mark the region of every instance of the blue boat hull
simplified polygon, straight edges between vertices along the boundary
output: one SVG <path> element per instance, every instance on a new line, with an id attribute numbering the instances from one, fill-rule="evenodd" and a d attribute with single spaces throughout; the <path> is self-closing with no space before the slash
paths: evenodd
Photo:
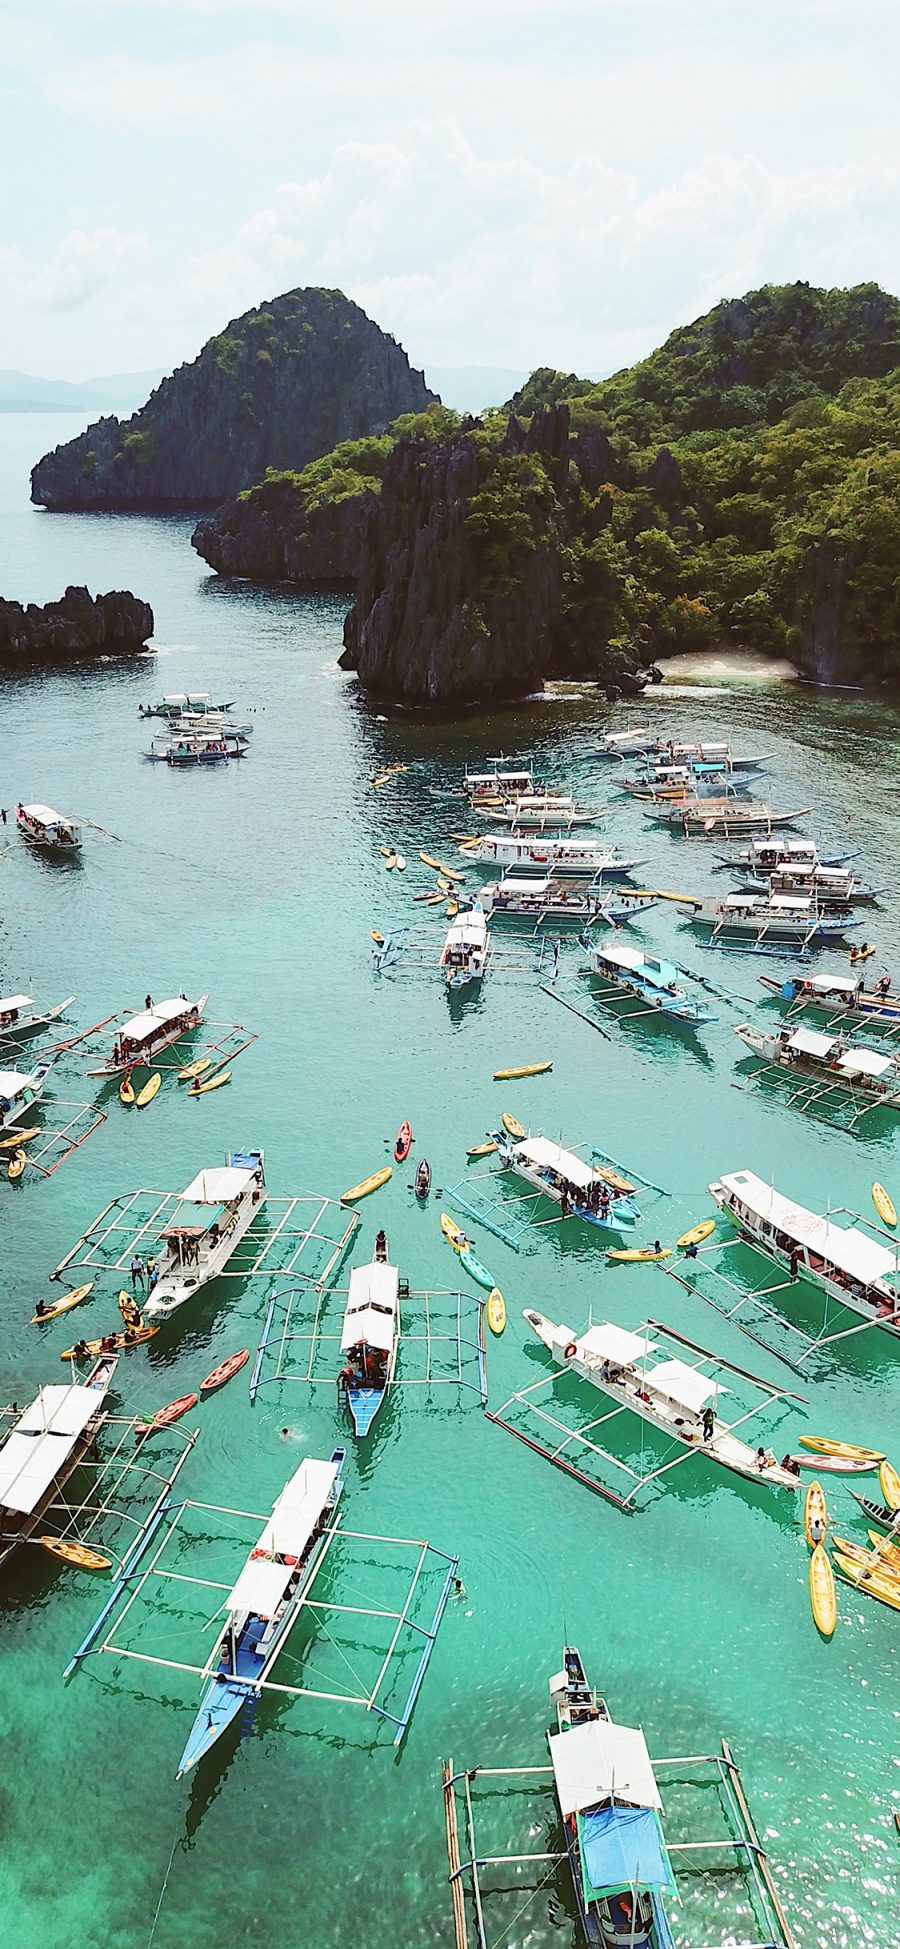
<path id="1" fill-rule="evenodd" d="M 386 1391 L 384 1387 L 376 1388 L 355 1386 L 351 1384 L 347 1389 L 347 1402 L 355 1433 L 359 1437 L 366 1437 L 383 1402 Z"/>

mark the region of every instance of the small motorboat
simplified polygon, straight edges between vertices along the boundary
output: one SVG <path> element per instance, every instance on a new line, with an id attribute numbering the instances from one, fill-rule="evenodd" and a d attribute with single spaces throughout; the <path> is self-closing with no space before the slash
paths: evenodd
<path id="1" fill-rule="evenodd" d="M 423 1201 L 427 1199 L 430 1192 L 432 1174 L 429 1160 L 422 1158 L 419 1163 L 416 1171 L 415 1184 L 415 1196 Z"/>
<path id="2" fill-rule="evenodd" d="M 409 1153 L 413 1142 L 413 1134 L 409 1120 L 404 1120 L 399 1129 L 394 1145 L 394 1157 L 397 1162 L 403 1162 Z"/>

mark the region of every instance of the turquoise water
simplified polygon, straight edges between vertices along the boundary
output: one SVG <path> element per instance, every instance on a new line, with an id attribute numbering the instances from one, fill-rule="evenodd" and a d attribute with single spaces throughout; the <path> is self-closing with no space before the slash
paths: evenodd
<path id="1" fill-rule="evenodd" d="M 27 464 L 69 425 L 0 420 L 0 590 L 43 601 L 71 580 L 136 589 L 157 613 L 154 661 L 0 683 L 4 802 L 41 797 L 94 820 L 119 840 L 88 831 L 82 867 L 54 870 L 2 833 L 0 979 L 53 1001 L 72 991 L 82 1026 L 153 994 L 210 989 L 212 1018 L 259 1032 L 226 1089 L 190 1103 L 170 1079 L 143 1116 L 103 1098 L 108 1120 L 49 1181 L 0 1186 L 4 1317 L 0 1398 L 21 1400 L 57 1374 L 71 1320 L 38 1331 L 27 1323 L 48 1271 L 110 1197 L 139 1185 L 175 1189 L 230 1147 L 264 1146 L 270 1191 L 339 1193 L 380 1165 L 404 1116 L 443 1188 L 464 1176 L 465 1154 L 504 1109 L 571 1142 L 592 1140 L 672 1194 L 646 1204 L 641 1236 L 670 1238 L 710 1210 L 705 1184 L 722 1171 L 749 1166 L 804 1202 L 868 1208 L 873 1178 L 900 1192 L 895 1129 L 853 1137 L 811 1121 L 748 1079 L 732 1024 L 767 1011 L 749 958 L 704 954 L 671 905 L 653 911 L 639 935 L 748 998 L 698 1037 L 656 1023 L 616 1029 L 594 1000 L 575 945 L 564 953 L 559 991 L 608 1029 L 608 1041 L 546 998 L 530 972 L 496 963 L 477 1000 L 450 1007 L 430 964 L 374 979 L 369 928 L 414 924 L 436 962 L 443 920 L 411 901 L 428 877 L 418 847 L 448 857 L 448 833 L 472 826 L 455 789 L 465 760 L 524 749 L 598 805 L 613 782 L 588 753 L 609 711 L 590 694 L 437 724 L 367 713 L 337 670 L 343 603 L 216 584 L 190 550 L 188 519 L 46 516 L 27 507 Z M 24 1550 L 3 1570 L 3 1767 L 1 1884 L 8 1941 L 125 1949 L 152 1939 L 159 1949 L 210 1949 L 221 1941 L 433 1945 L 452 1941 L 438 1763 L 541 1763 L 549 1677 L 569 1636 L 621 1719 L 644 1725 L 652 1752 L 699 1753 L 731 1740 L 801 1949 L 897 1942 L 897 1616 L 841 1587 L 836 1637 L 823 1645 L 808 1614 L 806 1547 L 791 1505 L 690 1461 L 633 1521 L 550 1468 L 449 1389 L 405 1389 L 384 1409 L 362 1458 L 351 1449 L 343 1519 L 351 1529 L 425 1539 L 460 1556 L 466 1596 L 450 1602 L 404 1748 L 355 1707 L 265 1703 L 250 1738 L 188 1783 L 172 1778 L 197 1698 L 190 1677 L 98 1658 L 65 1687 L 59 1674 L 97 1609 L 103 1584 Z M 866 1334 L 820 1355 L 805 1383 L 654 1266 L 610 1268 L 593 1238 L 551 1227 L 527 1233 L 520 1253 L 478 1228 L 477 1247 L 507 1297 L 509 1328 L 487 1351 L 492 1406 L 545 1371 L 520 1315 L 527 1304 L 580 1328 L 592 1314 L 632 1326 L 651 1314 L 810 1399 L 769 1424 L 779 1454 L 804 1428 L 895 1449 L 898 1353 Z M 876 704 L 760 684 L 722 696 L 667 699 L 668 723 L 773 751 L 771 795 L 776 804 L 815 805 L 818 834 L 862 847 L 869 878 L 891 887 L 896 844 L 896 712 Z M 249 1405 L 245 1374 L 191 1420 L 202 1433 L 180 1482 L 189 1497 L 265 1512 L 302 1453 L 326 1454 L 346 1434 L 331 1387 L 281 1386 Z M 218 1358 L 258 1338 L 265 1303 L 258 1282 L 221 1285 L 118 1369 L 123 1413 L 154 1406 L 196 1385 Z M 141 760 L 140 699 L 183 686 L 223 689 L 256 713 L 252 757 L 220 774 L 174 776 Z M 379 1224 L 414 1289 L 451 1285 L 456 1267 L 438 1229 L 439 1198 L 417 1209 L 406 1167 L 361 1212 L 354 1257 L 366 1259 Z M 693 892 L 713 887 L 713 849 L 651 833 L 637 808 L 611 799 L 606 830 L 651 856 L 646 883 Z M 573 1939 L 563 1875 L 514 1920 L 524 1896 L 497 1910 L 497 1943 L 544 1945 Z M 711 1895 L 695 1887 L 675 1932 L 686 1943 L 730 1939 Z M 892 893 L 866 923 L 890 967 L 900 966 L 900 906 Z M 159 1656 L 185 1656 L 176 1621 L 164 1610 L 146 1621 Z M 493 1068 L 553 1056 L 552 1074 L 494 1085 Z M 97 1333 L 113 1319 L 111 1284 L 76 1316 Z M 354 1671 L 372 1668 L 362 1625 L 341 1641 Z M 828 1492 L 841 1529 L 865 1539 L 840 1485 Z M 84 1101 L 94 1090 L 69 1058 L 59 1094 Z M 407 875 L 385 874 L 377 846 L 388 839 L 407 854 Z M 409 766 L 396 785 L 374 794 L 371 775 L 393 760 Z M 206 1575 L 223 1578 L 238 1559 L 211 1541 Z M 336 1651 L 316 1646 L 313 1669 L 334 1678 Z M 356 1603 L 381 1583 L 346 1573 Z M 746 1281 L 760 1266 L 731 1254 Z"/>

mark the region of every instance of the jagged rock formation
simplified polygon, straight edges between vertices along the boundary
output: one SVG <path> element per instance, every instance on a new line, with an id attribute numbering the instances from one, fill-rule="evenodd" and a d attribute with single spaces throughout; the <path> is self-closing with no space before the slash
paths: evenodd
<path id="1" fill-rule="evenodd" d="M 241 316 L 205 345 L 198 358 L 162 382 L 143 408 L 126 422 L 106 417 L 38 462 L 32 473 L 32 499 L 50 509 L 115 508 L 216 505 L 260 480 L 267 469 L 297 469 L 344 441 L 383 431 L 398 415 L 423 409 L 434 398 L 400 346 L 339 291 L 294 290 Z"/>
<path id="2" fill-rule="evenodd" d="M 155 629 L 151 606 L 127 591 L 114 591 L 92 598 L 85 587 L 68 586 L 62 599 L 43 606 L 0 600 L 0 665 L 6 668 L 22 668 L 35 662 L 58 663 L 85 659 L 99 654 L 112 655 L 135 653 L 143 649 Z"/>
<path id="3" fill-rule="evenodd" d="M 318 507 L 306 509 L 294 475 L 281 475 L 265 481 L 250 496 L 225 502 L 211 518 L 200 521 L 192 534 L 192 545 L 218 574 L 268 581 L 288 580 L 301 588 L 352 588 L 355 582 L 368 505 L 373 498 L 370 490 Z"/>
<path id="4" fill-rule="evenodd" d="M 569 435 L 569 408 L 561 404 L 536 412 L 527 428 L 512 417 L 499 443 L 471 421 L 455 439 L 434 444 L 402 439 L 388 459 L 380 494 L 367 511 L 358 571 L 356 601 L 346 620 L 343 667 L 356 670 L 363 687 L 373 694 L 419 704 L 482 702 L 528 694 L 547 677 L 583 675 L 635 689 L 639 657 L 625 645 L 609 646 L 579 611 L 571 554 L 584 488 Z"/>

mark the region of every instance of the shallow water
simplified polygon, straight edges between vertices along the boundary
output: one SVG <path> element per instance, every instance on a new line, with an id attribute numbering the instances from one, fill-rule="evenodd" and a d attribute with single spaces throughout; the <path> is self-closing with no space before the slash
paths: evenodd
<path id="1" fill-rule="evenodd" d="M 441 725 L 365 712 L 337 667 L 343 602 L 217 584 L 190 549 L 188 518 L 49 516 L 27 508 L 27 464 L 71 424 L 0 419 L 0 590 L 43 601 L 72 580 L 136 590 L 156 609 L 154 659 L 0 683 L 4 802 L 40 797 L 93 820 L 79 868 L 48 867 L 5 829 L 0 857 L 2 982 L 55 1000 L 72 991 L 82 1026 L 154 994 L 210 989 L 212 1018 L 259 1032 L 226 1089 L 189 1103 L 171 1078 L 143 1116 L 104 1095 L 105 1123 L 49 1181 L 0 1186 L 4 1316 L 0 1398 L 22 1400 L 59 1370 L 71 1320 L 34 1330 L 27 1322 L 50 1269 L 109 1198 L 140 1185 L 174 1190 L 232 1146 L 263 1145 L 270 1191 L 339 1193 L 385 1161 L 387 1142 L 407 1115 L 443 1189 L 466 1174 L 465 1152 L 505 1109 L 569 1142 L 591 1140 L 669 1191 L 644 1200 L 643 1238 L 672 1237 L 709 1211 L 708 1180 L 746 1164 L 804 1202 L 869 1210 L 872 1179 L 900 1191 L 895 1127 L 886 1122 L 855 1138 L 809 1119 L 749 1078 L 731 1026 L 751 1013 L 772 1019 L 755 977 L 781 964 L 703 952 L 672 904 L 661 904 L 634 937 L 674 953 L 738 996 L 700 1038 L 655 1022 L 616 1028 L 594 999 L 575 944 L 565 949 L 558 990 L 608 1030 L 608 1041 L 543 995 L 522 945 L 499 956 L 476 1002 L 448 1005 L 435 972 L 443 919 L 411 899 L 428 878 L 418 848 L 448 857 L 450 832 L 473 827 L 455 790 L 464 761 L 525 750 L 607 812 L 609 834 L 648 855 L 645 884 L 694 892 L 714 887 L 714 848 L 654 832 L 590 752 L 610 711 L 590 692 Z M 100 1604 L 103 1584 L 25 1550 L 2 1573 L 3 1895 L 7 1940 L 85 1949 L 210 1949 L 224 1941 L 299 1944 L 439 1945 L 452 1941 L 438 1763 L 542 1763 L 549 1677 L 570 1637 L 621 1719 L 642 1724 L 656 1753 L 713 1752 L 723 1732 L 734 1747 L 801 1949 L 897 1942 L 897 1616 L 843 1587 L 834 1641 L 820 1643 L 808 1610 L 806 1549 L 791 1507 L 689 1460 L 633 1521 L 563 1477 L 446 1388 L 397 1390 L 362 1454 L 350 1451 L 343 1521 L 350 1529 L 425 1539 L 460 1556 L 466 1598 L 450 1602 L 404 1748 L 359 1708 L 301 1701 L 262 1705 L 251 1737 L 181 1785 L 173 1777 L 197 1691 L 180 1673 L 98 1657 L 64 1687 L 59 1674 Z M 609 1267 L 597 1242 L 553 1226 L 525 1231 L 520 1252 L 478 1227 L 477 1248 L 507 1297 L 509 1328 L 487 1351 L 492 1406 L 546 1371 L 520 1317 L 526 1304 L 571 1323 L 660 1319 L 808 1399 L 765 1424 L 780 1453 L 805 1429 L 891 1447 L 900 1354 L 866 1334 L 816 1357 L 804 1382 L 654 1266 Z M 815 806 L 819 835 L 862 850 L 866 875 L 891 891 L 865 922 L 890 967 L 900 967 L 900 907 L 894 894 L 897 714 L 879 704 L 758 682 L 709 700 L 690 692 L 649 700 L 676 733 L 720 735 L 773 753 L 770 793 L 776 806 Z M 190 1498 L 265 1512 L 302 1453 L 326 1454 L 347 1435 L 330 1386 L 281 1383 L 249 1405 L 246 1373 L 187 1422 L 202 1431 L 179 1485 Z M 223 1282 L 119 1368 L 122 1413 L 136 1413 L 188 1390 L 233 1347 L 257 1344 L 265 1303 L 259 1281 Z M 256 714 L 251 757 L 218 773 L 178 776 L 144 762 L 140 700 L 182 686 L 222 689 Z M 405 1167 L 361 1212 L 354 1258 L 366 1258 L 379 1224 L 414 1289 L 452 1286 L 457 1268 L 438 1230 L 439 1196 L 417 1209 Z M 562 1875 L 513 1922 L 525 1896 L 497 1913 L 497 1943 L 568 1944 L 570 1898 Z M 308 1684 L 372 1671 L 363 1625 L 309 1652 Z M 727 1917 L 703 1891 L 673 1918 L 680 1943 L 729 1941 Z M 420 928 L 405 969 L 374 979 L 369 928 Z M 183 1624 L 165 1607 L 146 1614 L 146 1641 L 161 1657 L 184 1657 Z M 553 1072 L 526 1082 L 493 1084 L 494 1067 L 553 1056 Z M 371 1602 L 382 1573 L 349 1567 L 344 1602 Z M 839 1528 L 864 1540 L 846 1489 L 828 1479 Z M 83 1057 L 66 1059 L 58 1094 L 87 1101 Z M 76 1316 L 99 1333 L 114 1314 L 111 1285 Z M 377 845 L 388 839 L 408 856 L 406 876 L 385 873 Z M 236 1557 L 211 1541 L 208 1574 L 227 1581 Z M 369 781 L 390 761 L 409 769 L 381 793 Z"/>

